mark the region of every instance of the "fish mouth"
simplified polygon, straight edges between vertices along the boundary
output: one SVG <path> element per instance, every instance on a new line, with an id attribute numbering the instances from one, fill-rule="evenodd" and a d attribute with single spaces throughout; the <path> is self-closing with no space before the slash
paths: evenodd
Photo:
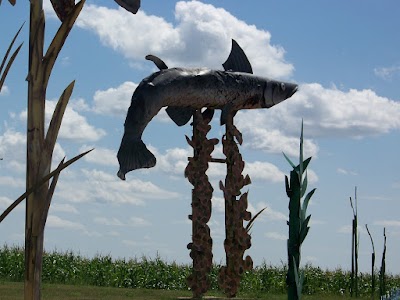
<path id="1" fill-rule="evenodd" d="M 292 90 L 290 94 L 289 93 L 288 98 L 292 97 L 298 90 L 298 86 L 295 86 Z"/>

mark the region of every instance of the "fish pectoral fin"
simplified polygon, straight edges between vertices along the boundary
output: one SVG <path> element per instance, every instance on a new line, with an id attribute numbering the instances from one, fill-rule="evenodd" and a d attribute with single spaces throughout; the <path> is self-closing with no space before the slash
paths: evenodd
<path id="1" fill-rule="evenodd" d="M 160 70 L 167 69 L 168 69 L 168 67 L 163 60 L 162 61 L 159 57 L 150 54 L 145 57 L 148 60 L 153 61 L 153 62 Z"/>
<path id="2" fill-rule="evenodd" d="M 225 71 L 242 72 L 253 74 L 252 67 L 246 55 L 243 50 L 239 45 L 233 38 L 232 41 L 232 48 L 227 60 L 222 64 L 224 68 Z"/>
<path id="3" fill-rule="evenodd" d="M 166 110 L 166 111 L 169 116 L 178 126 L 182 126 L 188 123 L 195 111 L 195 109 L 190 107 L 170 106 L 168 106 Z"/>
<path id="4" fill-rule="evenodd" d="M 214 115 L 214 109 L 210 108 L 208 108 L 203 112 L 202 113 L 203 120 L 204 120 L 208 123 L 210 122 Z"/>
<path id="5" fill-rule="evenodd" d="M 229 114 L 232 113 L 234 118 L 235 114 L 236 116 L 237 110 L 234 109 L 232 103 L 228 103 L 222 108 L 221 112 L 220 123 L 221 126 L 226 124 L 227 119 Z"/>
<path id="6" fill-rule="evenodd" d="M 135 169 L 148 168 L 154 167 L 156 164 L 156 159 L 154 155 L 148 150 L 146 146 L 142 140 L 135 140 L 123 139 L 119 150 L 117 156 L 120 166 L 120 168 L 117 175 L 120 179 L 125 180 L 125 174 Z"/>

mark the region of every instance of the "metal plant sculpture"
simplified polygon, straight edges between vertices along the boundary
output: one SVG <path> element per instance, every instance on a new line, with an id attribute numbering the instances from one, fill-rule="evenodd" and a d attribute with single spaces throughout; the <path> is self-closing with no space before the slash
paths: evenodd
<path id="1" fill-rule="evenodd" d="M 371 233 L 370 232 L 368 228 L 367 224 L 365 224 L 366 229 L 371 241 L 372 246 L 371 263 L 371 296 L 372 300 L 374 298 L 375 290 L 375 249 L 374 244 Z"/>
<path id="2" fill-rule="evenodd" d="M 379 275 L 379 285 L 380 295 L 381 297 L 386 295 L 386 275 L 385 277 L 386 269 L 386 260 L 385 262 L 386 256 L 386 232 L 385 227 L 383 232 L 384 240 L 384 245 L 382 257 L 380 270 Z"/>
<path id="3" fill-rule="evenodd" d="M 28 74 L 26 79 L 28 83 L 27 150 L 27 183 L 26 192 L 13 203 L 0 217 L 0 222 L 21 202 L 26 198 L 25 247 L 25 300 L 41 299 L 41 279 L 43 255 L 44 230 L 50 205 L 60 173 L 66 167 L 88 153 L 83 153 L 66 162 L 63 159 L 54 171 L 50 172 L 52 156 L 63 117 L 65 111 L 74 87 L 73 80 L 63 92 L 57 104 L 46 133 L 45 131 L 45 108 L 46 92 L 50 76 L 57 58 L 86 0 L 79 1 L 76 5 L 74 0 L 50 0 L 61 23 L 47 50 L 44 49 L 45 19 L 42 0 L 30 1 L 29 49 Z M 21 46 L 12 55 L 0 79 L 1 86 L 10 67 Z M 18 31 L 11 44 L 0 67 L 0 75 L 13 44 L 19 32 Z M 117 2 L 132 4 L 140 2 L 136 1 L 119 1 Z M 16 1 L 8 0 L 13 6 Z"/>
<path id="4" fill-rule="evenodd" d="M 189 162 L 185 170 L 185 175 L 194 187 L 192 191 L 192 214 L 188 216 L 192 223 L 192 242 L 187 245 L 190 250 L 190 256 L 193 261 L 193 269 L 192 274 L 187 278 L 188 284 L 192 291 L 194 298 L 201 298 L 209 288 L 210 284 L 208 276 L 212 267 L 212 239 L 210 233 L 210 229 L 207 224 L 211 216 L 211 212 L 212 208 L 211 201 L 213 190 L 206 174 L 214 147 L 218 143 L 218 139 L 207 139 L 207 134 L 212 127 L 208 124 L 212 118 L 207 118 L 207 114 L 202 115 L 198 109 L 193 116 L 193 134 L 192 139 L 186 138 L 189 145 L 193 148 L 194 156 L 189 158 Z"/>
<path id="5" fill-rule="evenodd" d="M 220 189 L 223 191 L 225 200 L 225 225 L 226 237 L 224 242 L 224 246 L 226 254 L 226 266 L 221 267 L 218 280 L 220 286 L 228 297 L 235 297 L 239 287 L 242 274 L 253 267 L 253 262 L 250 255 L 243 259 L 244 252 L 251 247 L 251 237 L 248 231 L 243 226 L 243 221 L 251 221 L 251 213 L 247 211 L 248 203 L 248 193 L 241 194 L 241 189 L 246 185 L 251 183 L 249 175 L 243 176 L 242 173 L 245 165 L 235 140 L 241 145 L 242 143 L 242 136 L 233 123 L 233 118 L 234 112 L 232 111 L 227 113 L 226 128 L 226 134 L 222 141 L 223 145 L 223 151 L 226 157 L 227 171 L 226 179 L 224 185 L 220 180 Z"/>
<path id="6" fill-rule="evenodd" d="M 188 283 L 193 293 L 193 298 L 201 298 L 209 287 L 208 274 L 211 269 L 212 257 L 212 241 L 207 223 L 211 215 L 211 199 L 213 191 L 206 174 L 209 162 L 227 163 L 227 172 L 225 183 L 219 182 L 225 198 L 225 215 L 226 237 L 224 244 L 226 255 L 226 267 L 222 267 L 219 274 L 219 284 L 230 298 L 236 295 L 243 272 L 252 268 L 253 261 L 249 255 L 243 260 L 243 254 L 252 245 L 249 230 L 254 220 L 261 212 L 252 219 L 251 213 L 247 211 L 247 193 L 241 194 L 241 189 L 250 183 L 250 176 L 243 176 L 244 163 L 236 143 L 242 144 L 242 135 L 232 123 L 236 112 L 241 109 L 269 108 L 292 96 L 297 90 L 297 85 L 289 83 L 280 82 L 252 75 L 252 68 L 242 48 L 232 39 L 232 50 L 227 60 L 223 65 L 224 71 L 201 68 L 169 68 L 158 56 L 148 55 L 146 59 L 153 61 L 159 70 L 141 81 L 133 95 L 124 126 L 125 130 L 118 153 L 120 168 L 117 174 L 120 179 L 125 180 L 126 173 L 136 169 L 153 167 L 156 163 L 156 159 L 143 142 L 142 135 L 149 122 L 165 105 L 168 114 L 178 126 L 183 126 L 193 117 L 193 139 L 186 137 L 189 144 L 194 150 L 194 156 L 190 159 L 185 171 L 186 176 L 194 187 L 192 193 L 192 213 L 189 217 L 192 221 L 192 241 L 188 246 L 193 263 L 193 272 L 188 279 Z M 222 140 L 223 149 L 226 159 L 212 159 L 211 154 L 218 139 L 207 139 L 206 135 L 211 128 L 210 124 L 215 109 L 221 109 L 221 125 L 226 124 L 226 133 Z M 243 228 L 243 221 L 250 221 L 247 227 Z M 203 113 L 199 112 L 205 107 L 207 108 Z"/>
<path id="7" fill-rule="evenodd" d="M 302 289 L 304 277 L 303 273 L 299 270 L 301 255 L 301 245 L 308 233 L 310 227 L 308 226 L 311 215 L 306 216 L 308 204 L 316 189 L 311 190 L 305 197 L 303 201 L 302 200 L 306 192 L 308 182 L 306 170 L 312 157 L 310 157 L 303 161 L 303 124 L 302 122 L 300 141 L 300 156 L 299 165 L 296 166 L 284 153 L 286 159 L 293 168 L 293 169 L 290 173 L 290 182 L 287 176 L 285 176 L 286 193 L 290 200 L 289 203 L 289 219 L 288 223 L 289 229 L 289 238 L 287 243 L 288 257 L 288 269 L 286 282 L 288 291 L 288 300 L 296 300 L 301 299 L 302 293 Z"/>
<path id="8" fill-rule="evenodd" d="M 351 207 L 353 211 L 352 230 L 352 255 L 351 264 L 352 262 L 351 271 L 351 281 L 350 294 L 352 298 L 355 291 L 355 297 L 358 297 L 358 251 L 359 247 L 358 226 L 358 221 L 357 198 L 357 187 L 355 187 L 355 191 L 354 206 L 353 203 L 352 199 L 350 196 L 350 201 Z"/>

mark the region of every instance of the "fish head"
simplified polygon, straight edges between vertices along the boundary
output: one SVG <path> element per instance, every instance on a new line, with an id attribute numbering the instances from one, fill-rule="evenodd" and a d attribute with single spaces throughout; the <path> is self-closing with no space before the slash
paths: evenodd
<path id="1" fill-rule="evenodd" d="M 293 83 L 289 83 L 280 81 L 272 80 L 267 80 L 264 89 L 264 107 L 268 108 L 273 106 L 291 97 L 298 89 L 298 85 Z"/>

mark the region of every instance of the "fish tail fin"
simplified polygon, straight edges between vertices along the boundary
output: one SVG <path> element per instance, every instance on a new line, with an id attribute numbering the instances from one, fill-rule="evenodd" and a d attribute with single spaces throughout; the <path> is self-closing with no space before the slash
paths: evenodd
<path id="1" fill-rule="evenodd" d="M 143 168 L 149 168 L 154 167 L 156 163 L 156 159 L 154 155 L 149 151 L 145 145 L 142 140 L 126 141 L 123 140 L 117 155 L 120 166 L 120 168 L 117 175 L 121 180 L 125 180 L 125 174 L 133 170 Z"/>

